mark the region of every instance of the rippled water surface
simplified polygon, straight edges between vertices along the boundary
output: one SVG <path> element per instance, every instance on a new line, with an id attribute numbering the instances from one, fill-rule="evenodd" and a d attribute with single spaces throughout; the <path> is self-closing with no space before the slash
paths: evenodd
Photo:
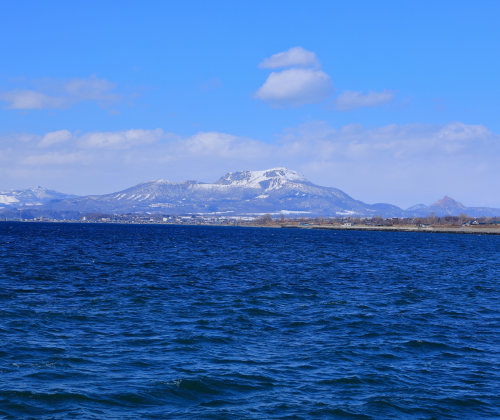
<path id="1" fill-rule="evenodd" d="M 138 419 L 327 419 L 338 418 L 479 419 L 500 417 L 500 342 L 499 237 L 378 232 L 308 231 L 304 230 L 208 227 L 0 223 L 0 417 L 30 419 Z"/>

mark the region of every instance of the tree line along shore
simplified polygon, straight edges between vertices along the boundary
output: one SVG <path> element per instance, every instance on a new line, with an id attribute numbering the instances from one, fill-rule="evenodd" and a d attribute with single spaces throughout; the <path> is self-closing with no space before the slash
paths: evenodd
<path id="1" fill-rule="evenodd" d="M 500 217 L 483 217 L 475 218 L 462 213 L 458 216 L 438 216 L 432 213 L 426 217 L 404 218 L 385 218 L 380 215 L 371 217 L 351 216 L 326 217 L 322 216 L 311 217 L 304 215 L 299 216 L 282 213 L 236 216 L 225 214 L 189 214 L 179 215 L 157 214 L 118 214 L 92 213 L 80 215 L 74 215 L 61 213 L 49 216 L 41 216 L 32 218 L 14 217 L 0 218 L 0 221 L 49 222 L 96 223 L 141 224 L 179 224 L 202 225 L 237 226 L 282 227 L 323 228 L 351 228 L 384 230 L 388 228 L 392 230 L 400 229 L 440 229 L 444 228 L 453 229 L 461 228 L 474 229 L 500 229 Z"/>

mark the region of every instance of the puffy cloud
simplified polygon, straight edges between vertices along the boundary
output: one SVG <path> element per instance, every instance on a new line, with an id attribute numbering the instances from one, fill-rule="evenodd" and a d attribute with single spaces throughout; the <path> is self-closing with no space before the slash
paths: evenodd
<path id="1" fill-rule="evenodd" d="M 318 103 L 325 100 L 334 93 L 334 88 L 330 77 L 324 72 L 320 70 L 291 68 L 280 72 L 272 72 L 267 79 L 263 86 L 256 92 L 255 97 L 268 102 L 274 107 L 283 107 L 290 106 L 295 107 L 307 104 Z"/>
<path id="2" fill-rule="evenodd" d="M 289 146 L 294 146 L 297 154 L 320 156 L 325 159 L 343 159 L 350 158 L 360 161 L 378 162 L 389 159 L 393 161 L 415 161 L 419 159 L 448 158 L 453 155 L 470 156 L 486 153 L 488 149 L 494 153 L 500 153 L 500 146 L 496 145 L 497 136 L 493 135 L 490 130 L 481 125 L 468 125 L 458 122 L 454 122 L 443 125 L 417 124 L 411 124 L 401 125 L 395 124 L 367 129 L 360 124 L 351 124 L 335 129 L 324 122 L 312 121 L 296 128 L 289 129 L 280 141 Z"/>
<path id="3" fill-rule="evenodd" d="M 6 136 L 0 137 L 0 139 L 4 144 L 12 142 L 15 143 L 19 142 L 28 143 L 35 140 L 40 140 L 41 136 L 33 134 L 26 133 L 20 132 L 22 133 L 14 133 Z"/>
<path id="4" fill-rule="evenodd" d="M 159 129 L 153 130 L 133 129 L 121 132 L 95 132 L 86 134 L 79 138 L 78 145 L 83 148 L 87 148 L 91 149 L 98 148 L 127 149 L 133 146 L 139 146 L 154 143 L 162 139 L 164 134 L 163 130 L 158 128 Z"/>
<path id="5" fill-rule="evenodd" d="M 238 161 L 253 161 L 269 154 L 272 148 L 274 151 L 274 146 L 243 137 L 239 137 L 224 133 L 212 132 L 201 132 L 184 139 L 180 138 L 175 142 L 169 145 L 169 155 L 171 159 L 177 156 L 188 157 L 198 157 L 205 160 L 209 157 L 221 158 Z"/>
<path id="6" fill-rule="evenodd" d="M 281 52 L 263 60 L 258 67 L 266 68 L 293 67 L 279 72 L 272 72 L 268 77 L 265 83 L 258 90 L 254 95 L 255 98 L 263 100 L 267 102 L 273 107 L 277 108 L 288 107 L 296 107 L 308 104 L 318 103 L 325 100 L 333 94 L 335 90 L 331 78 L 323 71 L 319 69 L 320 66 L 315 53 L 306 50 L 301 47 L 295 47 L 285 52 Z M 312 68 L 304 68 L 304 66 L 315 66 Z"/>
<path id="7" fill-rule="evenodd" d="M 259 65 L 260 68 L 277 68 L 295 66 L 319 66 L 319 62 L 315 53 L 308 51 L 303 48 L 301 46 L 292 48 L 287 51 L 275 54 L 270 57 L 264 59 Z"/>
<path id="8" fill-rule="evenodd" d="M 38 92 L 31 90 L 14 90 L 8 92 L 0 93 L 0 100 L 10 102 L 10 105 L 6 108 L 13 109 L 58 109 L 65 108 L 68 106 L 66 98 L 58 97 L 54 97 Z"/>
<path id="9" fill-rule="evenodd" d="M 63 109 L 68 108 L 82 101 L 94 101 L 98 103 L 102 106 L 122 100 L 122 96 L 111 92 L 117 85 L 105 79 L 99 79 L 94 74 L 87 78 L 75 78 L 64 80 L 43 79 L 37 82 L 38 86 L 36 90 L 16 90 L 0 93 L 0 100 L 10 103 L 8 104 L 7 109 Z"/>
<path id="10" fill-rule="evenodd" d="M 65 142 L 69 140 L 73 137 L 70 131 L 66 130 L 59 130 L 61 131 L 51 132 L 46 134 L 39 143 L 39 147 L 46 147 Z"/>
<path id="11" fill-rule="evenodd" d="M 277 72 L 272 72 L 268 77 L 265 83 L 255 92 L 254 97 L 265 101 L 275 108 L 288 107 L 297 107 L 303 105 L 322 102 L 329 98 L 335 91 L 331 78 L 324 71 L 320 70 L 320 64 L 316 54 L 301 47 L 294 47 L 287 51 L 278 53 L 266 58 L 259 64 L 259 68 L 268 68 L 273 69 L 286 67 L 290 68 Z M 335 109 L 341 111 L 346 111 L 362 107 L 377 107 L 391 102 L 394 98 L 394 91 L 384 90 L 380 92 L 370 91 L 366 94 L 356 91 L 346 91 L 339 95 L 333 102 Z"/>
<path id="12" fill-rule="evenodd" d="M 73 78 L 66 82 L 62 86 L 63 90 L 72 98 L 80 100 L 92 100 L 102 102 L 114 102 L 120 100 L 121 96 L 111 92 L 117 85 L 105 79 L 99 79 L 94 74 L 87 78 Z"/>
<path id="13" fill-rule="evenodd" d="M 384 90 L 380 92 L 368 91 L 370 93 L 364 94 L 360 91 L 346 91 L 339 95 L 334 102 L 336 110 L 345 111 L 363 107 L 377 107 L 391 102 L 394 98 L 394 92 L 388 90 Z"/>

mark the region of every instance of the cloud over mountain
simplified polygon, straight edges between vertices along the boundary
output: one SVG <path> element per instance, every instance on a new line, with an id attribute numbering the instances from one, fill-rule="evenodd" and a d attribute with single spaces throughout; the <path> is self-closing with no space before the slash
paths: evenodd
<path id="1" fill-rule="evenodd" d="M 442 125 L 408 124 L 366 128 L 359 124 L 351 124 L 336 128 L 322 121 L 311 121 L 285 130 L 275 141 L 270 143 L 232 134 L 215 132 L 201 132 L 185 137 L 166 132 L 159 128 L 154 130 L 137 129 L 111 132 L 72 133 L 63 129 L 40 136 L 24 134 L 1 137 L 0 160 L 0 178 L 3 182 L 3 188 L 17 188 L 23 184 L 23 179 L 38 179 L 37 183 L 61 190 L 72 191 L 79 194 L 107 192 L 148 179 L 166 178 L 175 181 L 190 179 L 213 181 L 220 173 L 249 168 L 284 166 L 297 169 L 317 184 L 340 187 L 367 202 L 384 201 L 407 207 L 418 202 L 429 202 L 445 194 L 457 197 L 467 196 L 469 205 L 500 206 L 491 190 L 490 180 L 500 177 L 500 167 L 496 164 L 500 153 L 500 139 L 484 126 L 454 122 Z"/>

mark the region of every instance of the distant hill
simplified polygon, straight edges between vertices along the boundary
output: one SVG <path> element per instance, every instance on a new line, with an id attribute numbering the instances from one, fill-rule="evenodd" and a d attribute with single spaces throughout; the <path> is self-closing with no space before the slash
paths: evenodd
<path id="1" fill-rule="evenodd" d="M 448 212 L 446 213 L 451 214 L 451 212 L 455 212 L 457 210 L 461 210 L 465 208 L 465 206 L 461 203 L 445 195 L 443 199 L 439 200 L 429 207 L 428 206 L 428 210 L 435 211 Z"/>
<path id="2" fill-rule="evenodd" d="M 0 208 L 11 208 L 23 206 L 41 206 L 52 200 L 59 200 L 78 197 L 76 195 L 66 194 L 44 188 L 38 186 L 38 187 L 29 189 L 0 191 Z"/>
<path id="3" fill-rule="evenodd" d="M 442 199 L 437 201 L 430 206 L 420 205 L 413 206 L 407 209 L 406 212 L 415 216 L 425 217 L 431 213 L 433 213 L 437 216 L 443 216 L 447 215 L 458 216 L 461 214 L 466 214 L 471 217 L 492 216 L 500 216 L 500 209 L 484 207 L 467 207 L 461 203 L 445 195 Z"/>
<path id="4" fill-rule="evenodd" d="M 406 211 L 414 211 L 428 208 L 429 207 L 423 204 L 418 204 L 416 205 L 415 205 L 406 209 Z"/>

